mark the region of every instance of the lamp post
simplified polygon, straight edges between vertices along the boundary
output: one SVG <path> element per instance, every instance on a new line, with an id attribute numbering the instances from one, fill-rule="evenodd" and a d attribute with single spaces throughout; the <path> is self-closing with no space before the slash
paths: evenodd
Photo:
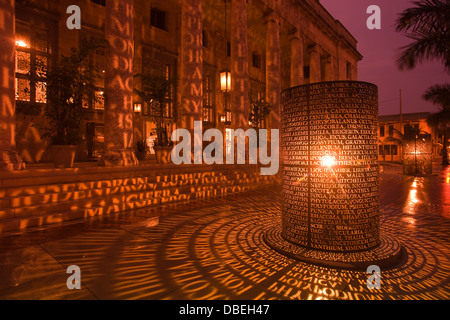
<path id="1" fill-rule="evenodd" d="M 415 175 L 417 175 L 417 140 L 418 136 L 416 133 L 415 138 L 415 153 L 414 151 L 415 159 Z"/>
<path id="2" fill-rule="evenodd" d="M 231 116 L 230 112 L 228 108 L 228 94 L 230 93 L 231 89 L 231 72 L 230 72 L 226 69 L 220 73 L 220 83 L 221 91 L 223 92 L 224 96 L 224 107 L 225 121 L 222 121 L 222 115 L 220 118 L 220 122 L 227 122 L 231 122 Z M 228 46 L 227 23 L 227 0 L 224 0 L 225 4 L 225 17 L 224 21 L 225 33 L 225 63 L 228 64 L 227 62 L 228 56 Z"/>

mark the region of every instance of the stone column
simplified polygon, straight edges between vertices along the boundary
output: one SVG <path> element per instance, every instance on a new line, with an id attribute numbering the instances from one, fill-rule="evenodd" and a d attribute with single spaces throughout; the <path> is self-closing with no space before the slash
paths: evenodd
<path id="1" fill-rule="evenodd" d="M 290 83 L 291 87 L 300 85 L 304 83 L 303 62 L 303 41 L 302 36 L 298 29 L 294 29 L 290 32 L 289 36 L 291 48 L 291 54 Z"/>
<path id="2" fill-rule="evenodd" d="M 231 11 L 231 97 L 232 119 L 232 128 L 239 128 L 246 129 L 248 126 L 249 100 L 249 85 L 248 62 L 247 28 L 247 5 L 246 0 L 232 0 Z"/>
<path id="3" fill-rule="evenodd" d="M 25 164 L 22 161 L 16 150 L 15 135 L 15 128 L 16 124 L 15 115 L 15 26 L 15 0 L 0 0 L 0 171 L 5 170 L 20 170 L 25 168 Z"/>
<path id="4" fill-rule="evenodd" d="M 265 13 L 266 29 L 266 100 L 271 105 L 272 109 L 269 116 L 269 121 L 268 125 L 270 129 L 278 129 L 280 125 L 280 106 L 281 84 L 281 64 L 280 41 L 280 34 L 278 18 L 273 10 Z"/>
<path id="5" fill-rule="evenodd" d="M 325 70 L 324 69 L 325 81 L 334 81 L 335 79 L 335 73 L 333 59 L 331 56 L 326 58 L 324 66 Z"/>
<path id="6" fill-rule="evenodd" d="M 193 135 L 194 127 L 194 121 L 202 121 L 203 89 L 203 67 L 202 22 L 202 0 L 182 0 L 181 42 L 180 73 L 180 85 L 181 93 L 180 95 L 183 112 L 183 118 L 178 120 L 180 126 L 189 130 Z"/>
<path id="7" fill-rule="evenodd" d="M 107 62 L 105 76 L 105 110 L 104 114 L 105 130 L 105 151 L 101 163 L 105 165 L 113 165 L 126 166 L 138 164 L 133 147 L 133 56 L 134 52 L 133 29 L 133 25 L 134 5 L 133 0 L 108 0 L 106 3 L 106 14 L 105 33 L 108 44 L 107 53 Z"/>
<path id="8" fill-rule="evenodd" d="M 319 50 L 318 45 L 314 45 L 314 46 L 308 48 L 309 53 L 310 57 L 310 83 L 319 82 L 321 81 L 321 65 L 320 54 Z"/>

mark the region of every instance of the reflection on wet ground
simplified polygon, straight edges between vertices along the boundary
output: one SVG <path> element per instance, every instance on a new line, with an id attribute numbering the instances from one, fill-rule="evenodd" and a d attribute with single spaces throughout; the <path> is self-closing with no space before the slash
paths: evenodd
<path id="1" fill-rule="evenodd" d="M 382 227 L 386 233 L 402 242 L 408 252 L 407 262 L 397 268 L 381 271 L 381 289 L 368 289 L 366 285 L 368 273 L 331 269 L 302 263 L 283 256 L 271 250 L 262 239 L 263 233 L 272 225 L 280 222 L 280 190 L 271 188 L 241 195 L 182 205 L 133 211 L 129 213 L 47 228 L 42 228 L 15 235 L 5 235 L 0 238 L 0 298 L 7 299 L 272 299 L 450 299 L 450 170 L 443 171 L 435 168 L 435 175 L 423 177 L 408 177 L 401 175 L 401 167 L 387 166 L 381 176 L 380 214 Z M 78 265 L 81 269 L 82 290 L 68 290 L 66 268 L 70 265 Z"/>

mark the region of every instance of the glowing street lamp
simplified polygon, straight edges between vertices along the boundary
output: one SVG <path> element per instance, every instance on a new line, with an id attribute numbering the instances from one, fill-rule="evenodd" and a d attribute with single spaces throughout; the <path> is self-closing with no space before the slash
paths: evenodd
<path id="1" fill-rule="evenodd" d="M 15 42 L 16 46 L 24 48 L 28 48 L 30 47 L 28 43 L 26 41 L 19 39 L 18 38 Z"/>
<path id="2" fill-rule="evenodd" d="M 231 86 L 231 73 L 227 71 L 224 71 L 220 73 L 220 79 L 221 91 L 225 93 L 226 93 L 230 92 Z"/>
<path id="3" fill-rule="evenodd" d="M 139 103 L 135 103 L 134 106 L 134 112 L 138 113 L 142 111 L 142 104 Z"/>

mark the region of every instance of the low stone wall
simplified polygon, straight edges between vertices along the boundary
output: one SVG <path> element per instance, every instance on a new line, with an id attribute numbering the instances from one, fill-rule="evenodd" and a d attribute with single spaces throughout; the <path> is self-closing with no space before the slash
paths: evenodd
<path id="1" fill-rule="evenodd" d="M 19 230 L 30 227 L 121 212 L 129 210 L 172 203 L 193 201 L 252 190 L 278 182 L 278 176 L 261 176 L 259 167 L 255 165 L 162 165 L 152 164 L 133 167 L 88 167 L 65 169 L 28 169 L 24 171 L 0 173 L 0 232 Z"/>

